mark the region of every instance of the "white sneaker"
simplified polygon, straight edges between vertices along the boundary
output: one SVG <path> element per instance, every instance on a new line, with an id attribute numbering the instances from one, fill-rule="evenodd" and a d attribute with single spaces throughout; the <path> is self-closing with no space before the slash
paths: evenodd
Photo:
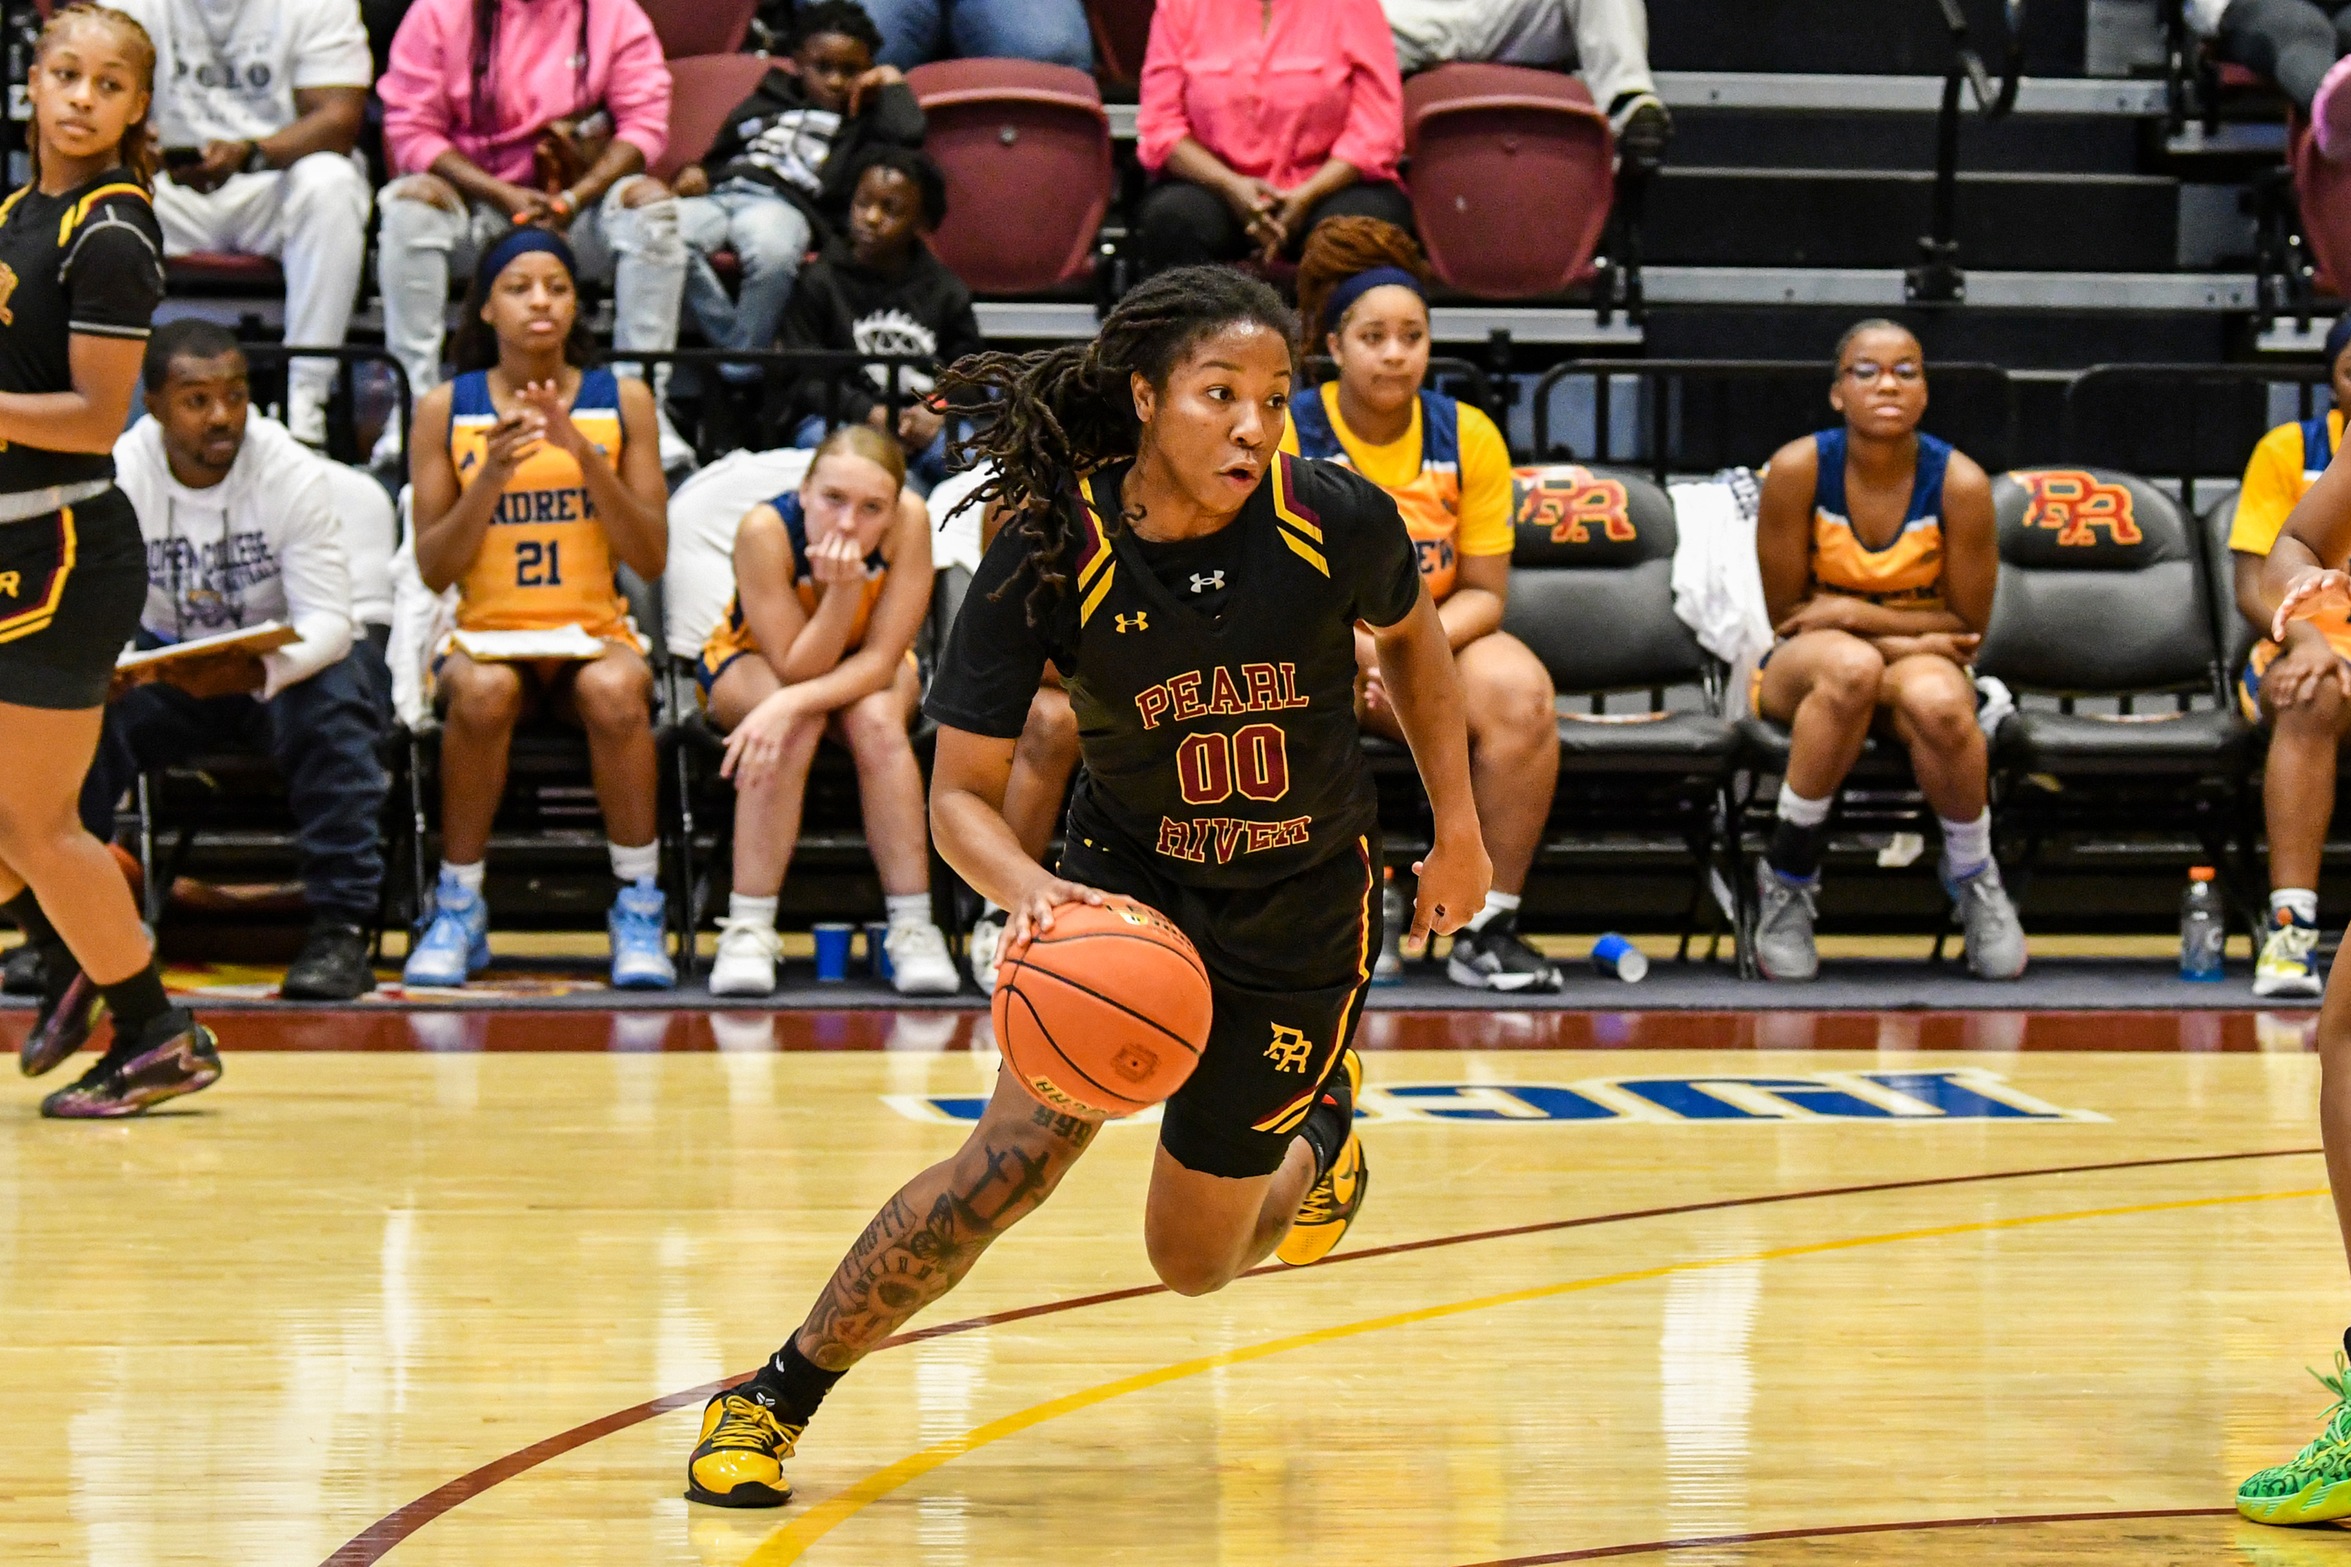
<path id="1" fill-rule="evenodd" d="M 996 969 L 1008 917 L 1004 912 L 985 912 L 970 930 L 967 941 L 967 959 L 972 976 L 982 995 L 992 995 L 996 981 Z"/>
<path id="2" fill-rule="evenodd" d="M 780 952 L 780 939 L 772 925 L 756 919 L 723 918 L 720 922 L 720 933 L 709 983 L 711 995 L 770 995 L 776 989 L 776 967 Z"/>
<path id="3" fill-rule="evenodd" d="M 942 931 L 928 920 L 912 920 L 892 923 L 884 940 L 892 974 L 893 988 L 901 995 L 953 995 L 960 989 L 961 976 L 950 954 Z"/>
<path id="4" fill-rule="evenodd" d="M 657 404 L 657 429 L 660 460 L 664 473 L 673 473 L 682 468 L 690 470 L 697 466 L 697 456 L 693 447 L 675 427 L 665 406 Z"/>

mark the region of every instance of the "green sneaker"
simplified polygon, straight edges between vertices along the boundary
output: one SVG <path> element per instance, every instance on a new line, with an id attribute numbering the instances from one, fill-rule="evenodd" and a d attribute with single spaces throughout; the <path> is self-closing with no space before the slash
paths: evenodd
<path id="1" fill-rule="evenodd" d="M 2285 1526 L 2315 1524 L 2351 1516 L 2351 1386 L 2351 1360 L 2338 1350 L 2334 1375 L 2312 1373 L 2335 1398 L 2322 1431 L 2289 1462 L 2259 1471 L 2242 1483 L 2235 1499 L 2239 1513 L 2253 1522 Z"/>

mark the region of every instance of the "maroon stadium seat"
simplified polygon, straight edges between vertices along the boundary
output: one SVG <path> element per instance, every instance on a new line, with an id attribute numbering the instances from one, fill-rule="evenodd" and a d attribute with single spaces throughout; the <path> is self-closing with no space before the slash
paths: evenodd
<path id="1" fill-rule="evenodd" d="M 1075 68 L 1013 59 L 962 59 L 921 65 L 906 76 L 929 121 L 925 147 L 946 174 L 949 218 L 932 242 L 939 257 L 972 288 L 982 293 L 1027 294 L 1055 289 L 1087 275 L 1112 188 L 1110 128 L 1093 78 Z"/>
<path id="2" fill-rule="evenodd" d="M 1131 86 L 1138 84 L 1154 9 L 1154 0 L 1087 0 L 1086 6 L 1096 50 L 1097 73 L 1105 79 Z"/>
<path id="3" fill-rule="evenodd" d="M 264 256 L 204 251 L 167 259 L 166 267 L 169 283 L 175 289 L 188 287 L 207 288 L 243 287 L 270 292 L 282 290 L 284 282 L 282 269 L 276 261 Z"/>
<path id="4" fill-rule="evenodd" d="M 1611 207 L 1613 150 L 1609 125 L 1579 81 L 1562 73 L 1498 64 L 1453 63 L 1418 74 L 1403 85 L 1410 192 L 1421 239 L 1436 273 L 1449 285 L 1486 298 L 1520 298 L 1556 291 L 1587 275 Z"/>
<path id="5" fill-rule="evenodd" d="M 650 172 L 664 181 L 673 180 L 678 171 L 705 158 L 714 144 L 730 112 L 754 90 L 775 61 L 765 57 L 730 53 L 671 58 L 668 63 L 673 82 L 673 97 L 667 150 Z"/>
<path id="6" fill-rule="evenodd" d="M 741 48 L 757 6 L 757 0 L 642 0 L 643 8 L 659 36 L 666 56 L 673 61 L 683 57 L 732 54 Z"/>
<path id="7" fill-rule="evenodd" d="M 2315 288 L 2320 294 L 2339 295 L 2346 279 L 2351 279 L 2351 165 L 2332 162 L 2321 154 L 2307 123 L 2297 114 L 2289 120 L 2289 158 L 2296 199 L 2302 218 L 2301 230 L 2316 264 Z"/>

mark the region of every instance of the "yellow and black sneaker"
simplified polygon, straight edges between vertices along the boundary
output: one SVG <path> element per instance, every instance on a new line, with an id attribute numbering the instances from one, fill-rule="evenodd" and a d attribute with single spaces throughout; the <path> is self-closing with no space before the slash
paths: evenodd
<path id="1" fill-rule="evenodd" d="M 784 1425 L 764 1404 L 739 1392 L 725 1390 L 707 1403 L 701 1436 L 689 1460 L 687 1500 L 723 1507 L 762 1508 L 781 1506 L 789 1500 L 793 1488 L 780 1469 L 805 1427 Z"/>
<path id="2" fill-rule="evenodd" d="M 1334 1116 L 1338 1125 L 1346 1129 L 1344 1141 L 1329 1167 L 1302 1200 L 1288 1234 L 1276 1249 L 1277 1260 L 1293 1267 L 1317 1262 L 1334 1250 L 1361 1207 L 1368 1184 L 1368 1170 L 1360 1137 L 1353 1129 L 1354 1106 L 1362 1084 L 1362 1067 L 1357 1051 L 1348 1046 L 1310 1116 Z"/>

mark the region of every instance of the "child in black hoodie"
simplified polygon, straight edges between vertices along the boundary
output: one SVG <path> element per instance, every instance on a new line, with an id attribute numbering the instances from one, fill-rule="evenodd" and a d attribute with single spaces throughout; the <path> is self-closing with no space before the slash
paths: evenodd
<path id="1" fill-rule="evenodd" d="M 846 239 L 836 239 L 804 269 L 784 320 L 785 346 L 917 357 L 926 367 L 899 371 L 900 405 L 894 419 L 887 404 L 888 372 L 876 366 L 846 381 L 821 370 L 804 375 L 793 394 L 793 416 L 800 421 L 794 444 L 813 447 L 830 423 L 862 421 L 895 433 L 909 454 L 908 481 L 924 494 L 946 474 L 943 417 L 926 404 L 936 369 L 982 347 L 969 291 L 924 242 L 946 215 L 944 181 L 937 166 L 922 152 L 883 147 L 865 153 L 858 163 Z"/>
<path id="2" fill-rule="evenodd" d="M 757 352 L 771 347 L 803 257 L 845 226 L 855 173 L 864 154 L 881 147 L 919 147 L 926 127 L 922 112 L 897 69 L 872 62 L 882 38 L 868 14 L 851 0 L 822 0 L 799 8 L 790 39 L 794 69 L 770 68 L 756 90 L 731 112 L 705 164 L 684 168 L 676 180 L 681 231 L 690 252 L 685 298 L 706 339 L 715 347 Z M 741 265 L 739 295 L 730 299 L 708 258 L 732 247 Z M 738 386 L 757 382 L 757 371 L 750 365 L 727 365 L 721 375 Z"/>

